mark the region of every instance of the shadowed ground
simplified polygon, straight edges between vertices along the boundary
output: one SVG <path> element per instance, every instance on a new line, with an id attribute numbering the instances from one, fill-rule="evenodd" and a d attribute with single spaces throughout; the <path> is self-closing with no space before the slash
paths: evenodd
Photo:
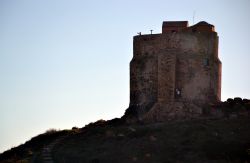
<path id="1" fill-rule="evenodd" d="M 65 162 L 102 163 L 128 163 L 132 162 L 143 163 L 160 163 L 183 162 L 216 162 L 214 163 L 233 162 L 250 162 L 250 100 L 235 98 L 211 106 L 204 110 L 204 114 L 210 115 L 201 117 L 199 119 L 179 120 L 170 121 L 162 123 L 146 124 L 139 121 L 134 124 L 128 124 L 124 123 L 125 118 L 111 120 L 107 121 L 100 120 L 94 123 L 91 123 L 82 128 L 73 127 L 72 130 L 67 130 L 57 131 L 52 129 L 31 139 L 24 144 L 6 151 L 0 155 L 0 163 L 15 162 L 25 163 L 28 162 L 36 163 L 49 162 L 61 163 Z"/>
<path id="2" fill-rule="evenodd" d="M 121 163 L 136 162 L 146 163 L 183 162 L 242 162 L 249 159 L 250 145 L 250 119 L 244 118 L 240 118 L 236 119 L 208 120 L 195 120 L 179 122 L 165 123 L 160 123 L 152 125 L 116 126 L 100 126 L 92 127 L 86 130 L 81 131 L 77 134 L 66 138 L 63 142 L 56 144 L 52 152 L 56 162 L 81 162 L 104 163 L 117 162 Z"/>

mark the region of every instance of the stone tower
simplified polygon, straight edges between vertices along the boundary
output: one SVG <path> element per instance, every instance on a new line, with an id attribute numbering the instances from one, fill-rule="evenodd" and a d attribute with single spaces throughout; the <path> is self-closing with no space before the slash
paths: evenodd
<path id="1" fill-rule="evenodd" d="M 218 57 L 218 37 L 213 25 L 204 22 L 200 22 L 192 26 L 188 26 L 188 21 L 165 21 L 162 26 L 162 33 L 158 34 L 151 34 L 134 36 L 133 43 L 133 57 L 130 63 L 130 105 L 125 114 L 130 115 L 131 112 L 139 119 L 151 121 L 163 121 L 178 118 L 185 118 L 198 116 L 202 115 L 203 107 L 208 104 L 217 102 L 221 100 L 221 63 Z"/>

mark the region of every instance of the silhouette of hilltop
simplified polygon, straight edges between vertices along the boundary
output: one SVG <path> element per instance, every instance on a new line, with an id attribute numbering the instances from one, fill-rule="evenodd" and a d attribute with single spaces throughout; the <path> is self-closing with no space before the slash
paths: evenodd
<path id="1" fill-rule="evenodd" d="M 28 141 L 24 144 L 4 152 L 0 156 L 0 162 L 44 162 L 47 158 L 52 162 L 75 162 L 98 163 L 108 163 L 113 162 L 126 163 L 130 162 L 147 163 L 178 162 L 250 162 L 250 103 L 248 99 L 243 100 L 240 98 L 235 98 L 213 105 L 208 105 L 206 109 L 215 111 L 205 113 L 200 119 L 172 120 L 168 122 L 156 123 L 146 123 L 139 121 L 132 123 L 126 123 L 125 117 L 112 119 L 108 121 L 100 120 L 89 124 L 81 128 L 74 127 L 70 130 L 65 130 L 59 131 L 53 130 L 49 130 L 43 134 L 37 136 Z"/>

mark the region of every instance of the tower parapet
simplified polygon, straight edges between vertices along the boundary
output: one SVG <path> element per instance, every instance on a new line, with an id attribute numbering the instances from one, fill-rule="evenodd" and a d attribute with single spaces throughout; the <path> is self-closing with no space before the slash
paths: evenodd
<path id="1" fill-rule="evenodd" d="M 174 32 L 178 32 L 188 27 L 188 21 L 164 21 L 162 25 L 162 33 Z"/>

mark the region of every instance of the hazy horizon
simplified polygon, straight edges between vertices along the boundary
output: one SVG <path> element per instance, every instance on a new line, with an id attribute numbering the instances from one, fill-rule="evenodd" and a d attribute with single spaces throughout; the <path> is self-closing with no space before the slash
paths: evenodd
<path id="1" fill-rule="evenodd" d="M 41 1 L 23 0 L 1 0 L 0 5 L 0 88 L 0 153 L 24 142 L 37 135 L 42 133 L 51 128 L 60 129 L 68 129 L 74 126 L 82 127 L 87 123 L 101 119 L 110 119 L 122 116 L 129 104 L 129 64 L 133 54 L 133 36 L 140 32 L 144 34 L 149 34 L 151 29 L 156 33 L 161 33 L 162 22 L 168 20 L 172 21 L 185 20 L 189 21 L 189 25 L 203 21 L 213 24 L 219 36 L 219 57 L 222 62 L 222 100 L 235 97 L 250 98 L 250 77 L 249 72 L 250 48 L 249 44 L 250 40 L 250 0 L 214 0 L 203 2 L 196 0 L 186 1 L 182 0 L 176 1 L 162 0 L 134 1 L 130 0 L 122 1 L 108 0 L 104 2 L 93 0 L 80 1 L 56 0 L 52 1 L 48 0 Z"/>

